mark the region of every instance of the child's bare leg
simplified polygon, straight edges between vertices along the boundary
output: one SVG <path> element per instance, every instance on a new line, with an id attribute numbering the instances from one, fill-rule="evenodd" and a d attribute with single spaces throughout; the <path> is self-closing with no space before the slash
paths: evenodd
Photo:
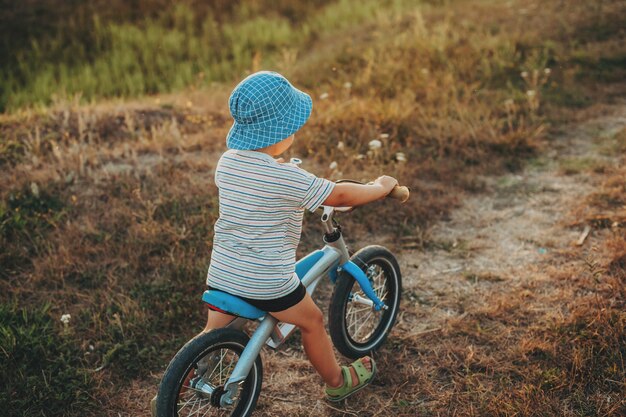
<path id="1" fill-rule="evenodd" d="M 203 333 L 207 332 L 214 329 L 222 328 L 228 325 L 235 317 L 231 315 L 226 314 L 213 310 L 209 309 L 208 312 L 207 324 L 206 325 L 202 332 Z"/>
<path id="2" fill-rule="evenodd" d="M 301 331 L 303 345 L 306 353 L 310 361 L 327 385 L 331 387 L 337 387 L 343 385 L 343 378 L 341 373 L 341 369 L 337 362 L 330 339 L 324 327 L 323 316 L 320 310 L 311 298 L 309 294 L 306 294 L 305 298 L 300 302 L 294 306 L 284 311 L 270 313 L 280 321 L 293 324 L 299 327 Z M 351 367 L 351 374 L 354 385 L 358 382 L 356 372 Z M 368 359 L 364 359 L 364 365 L 371 370 L 371 364 Z"/>

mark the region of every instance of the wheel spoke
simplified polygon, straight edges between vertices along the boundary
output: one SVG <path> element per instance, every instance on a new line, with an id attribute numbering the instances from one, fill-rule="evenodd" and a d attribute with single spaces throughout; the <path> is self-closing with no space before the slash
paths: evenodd
<path id="1" fill-rule="evenodd" d="M 350 312 L 350 313 L 354 314 L 366 311 L 372 310 L 372 307 L 368 306 L 360 307 L 361 308 L 353 307 L 351 305 Z"/>
<path id="2" fill-rule="evenodd" d="M 209 402 L 208 398 L 204 405 L 201 406 L 197 409 L 196 414 L 196 415 L 200 415 L 200 412 L 208 407 L 212 406 L 211 405 L 210 400 Z M 203 413 L 203 415 L 205 414 L 207 413 Z"/>
<path id="3" fill-rule="evenodd" d="M 226 355 L 226 351 L 224 350 L 222 350 L 219 362 L 219 368 L 220 370 L 218 378 L 220 378 L 218 379 L 220 386 L 222 382 L 223 370 L 223 364 L 224 356 Z"/>
<path id="4" fill-rule="evenodd" d="M 363 320 L 360 326 L 356 329 L 355 334 L 358 335 L 361 329 L 368 324 L 369 324 L 368 319 L 372 316 L 373 312 L 369 312 L 365 318 L 363 318 Z M 365 336 L 366 337 L 370 336 L 369 335 L 369 334 Z"/>
<path id="5" fill-rule="evenodd" d="M 218 379 L 216 384 L 211 384 L 215 386 L 216 386 L 221 384 L 222 366 L 223 359 L 226 354 L 228 351 L 224 349 L 221 349 L 219 353 L 219 359 L 217 362 L 210 365 L 212 368 L 211 374 L 208 377 L 204 378 L 205 382 L 207 381 L 211 381 L 214 375 L 219 366 L 219 370 L 216 376 L 217 380 Z M 214 357 L 213 358 L 209 358 L 209 361 L 218 355 L 216 354 L 212 356 Z"/>
<path id="6" fill-rule="evenodd" d="M 193 401 L 192 406 L 190 411 L 190 415 L 194 415 L 194 411 L 196 407 L 200 401 L 200 400 L 197 396 L 196 399 Z"/>
<path id="7" fill-rule="evenodd" d="M 196 403 L 198 399 L 195 395 L 196 394 L 192 394 L 188 400 L 184 403 L 181 406 L 179 403 L 179 407 L 178 412 L 182 411 L 185 407 L 187 407 L 190 403 L 194 404 Z M 192 406 L 192 411 L 193 409 L 193 404 Z"/>
<path id="8" fill-rule="evenodd" d="M 356 337 L 358 337 L 361 330 L 364 327 L 369 324 L 372 328 L 365 337 L 369 337 L 375 327 L 369 320 L 375 312 L 371 307 L 361 308 L 362 309 L 351 308 L 349 312 L 351 333 Z M 358 314 L 363 313 L 365 314 Z"/>
<path id="9" fill-rule="evenodd" d="M 230 376 L 235 366 L 238 359 L 238 355 L 229 349 L 224 348 L 209 353 L 202 359 L 198 361 L 196 375 L 196 377 L 200 377 L 202 382 L 213 388 L 224 385 Z M 226 415 L 230 414 L 230 409 L 217 409 L 212 406 L 208 394 L 201 390 L 190 386 L 190 384 L 186 384 L 182 386 L 186 391 L 179 393 L 178 412 L 180 417 L 185 416 Z M 243 382 L 241 381 L 238 395 L 242 389 Z M 238 400 L 238 396 L 234 400 Z"/>

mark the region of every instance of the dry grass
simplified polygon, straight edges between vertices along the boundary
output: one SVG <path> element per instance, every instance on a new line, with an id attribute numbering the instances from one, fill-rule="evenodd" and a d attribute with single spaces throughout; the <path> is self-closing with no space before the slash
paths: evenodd
<path id="1" fill-rule="evenodd" d="M 79 361 L 87 371 L 83 388 L 101 404 L 101 414 L 145 415 L 145 404 L 165 364 L 179 346 L 200 328 L 205 317 L 199 302 L 211 246 L 212 226 L 217 214 L 217 195 L 211 178 L 230 121 L 225 104 L 230 85 L 126 102 L 105 102 L 83 107 L 69 101 L 41 111 L 27 110 L 0 117 L 0 291 L 2 303 L 14 301 L 30 310 L 48 300 L 52 326 L 61 334 L 60 314 L 72 314 L 69 337 L 83 354 Z M 297 85 L 304 85 L 314 96 L 316 113 L 299 136 L 292 154 L 306 158 L 307 168 L 330 178 L 349 177 L 366 180 L 385 172 L 410 185 L 416 198 L 404 207 L 380 202 L 345 219 L 350 242 L 373 242 L 372 237 L 416 235 L 427 246 L 426 224 L 445 216 L 464 193 L 482 190 L 482 176 L 520 168 L 524 158 L 537 152 L 548 121 L 569 117 L 579 92 L 590 102 L 607 89 L 598 80 L 606 73 L 621 73 L 619 66 L 599 65 L 608 50 L 621 57 L 620 30 L 611 25 L 621 2 L 611 1 L 598 6 L 570 0 L 564 13 L 557 4 L 481 1 L 469 7 L 466 2 L 430 2 L 407 13 L 381 13 L 375 21 L 312 42 L 309 53 L 286 54 L 283 66 Z M 258 415 L 624 415 L 624 257 L 623 220 L 624 170 L 617 170 L 592 201 L 598 208 L 607 236 L 593 252 L 572 251 L 555 256 L 553 266 L 501 292 L 490 294 L 464 316 L 429 332 L 413 331 L 424 313 L 407 295 L 396 331 L 379 357 L 382 373 L 370 394 L 334 407 L 321 400 L 319 386 L 310 383 L 311 371 L 296 340 L 285 350 L 266 354 L 267 369 L 281 368 L 280 374 L 269 372 Z M 319 245 L 319 230 L 308 217 L 303 237 L 302 252 Z M 584 41 L 584 34 L 596 34 L 597 17 L 608 25 L 604 35 Z M 381 150 L 369 150 L 371 139 L 381 140 Z M 486 274 L 467 279 L 498 282 Z M 291 394 L 297 385 L 298 401 Z"/>

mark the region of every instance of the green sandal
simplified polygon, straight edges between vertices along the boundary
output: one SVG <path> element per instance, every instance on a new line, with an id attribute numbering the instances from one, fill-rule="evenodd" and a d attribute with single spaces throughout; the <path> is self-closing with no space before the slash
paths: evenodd
<path id="1" fill-rule="evenodd" d="M 343 385 L 337 388 L 331 388 L 327 386 L 326 391 L 326 399 L 332 402 L 337 402 L 342 400 L 367 386 L 373 379 L 376 373 L 376 366 L 375 361 L 371 358 L 369 358 L 372 366 L 372 370 L 368 370 L 363 363 L 362 358 L 355 361 L 349 366 L 342 366 L 341 368 L 343 379 Z M 354 368 L 359 382 L 354 387 L 352 384 L 352 380 L 350 371 L 350 367 Z"/>

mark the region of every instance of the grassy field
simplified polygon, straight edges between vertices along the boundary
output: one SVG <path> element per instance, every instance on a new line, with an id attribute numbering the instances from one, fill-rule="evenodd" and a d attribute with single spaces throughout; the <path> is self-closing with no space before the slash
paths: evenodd
<path id="1" fill-rule="evenodd" d="M 626 11 L 622 1 L 407 1 L 341 1 L 299 2 L 241 2 L 225 11 L 194 8 L 192 2 L 131 19 L 116 20 L 114 14 L 80 17 L 91 26 L 88 37 L 67 45 L 67 34 L 41 35 L 1 68 L 0 131 L 0 408 L 15 416 L 124 415 L 129 391 L 155 382 L 174 352 L 202 327 L 205 313 L 200 305 L 217 211 L 217 192 L 211 177 L 231 121 L 226 104 L 230 89 L 249 72 L 266 68 L 280 71 L 314 98 L 314 113 L 287 156 L 303 157 L 307 169 L 330 178 L 370 179 L 385 172 L 411 187 L 415 198 L 402 207 L 380 202 L 343 220 L 355 247 L 376 237 L 420 235 L 422 248 L 429 248 L 427 227 L 459 203 L 459 195 L 483 191 L 483 176 L 515 171 L 542 152 L 552 134 L 599 102 L 610 103 L 623 96 L 626 71 Z M 596 295 L 604 311 L 582 305 L 557 328 L 536 328 L 534 343 L 555 346 L 555 350 L 537 348 L 536 374 L 516 373 L 504 362 L 492 365 L 510 378 L 498 388 L 515 388 L 492 403 L 476 393 L 460 399 L 445 390 L 431 393 L 432 405 L 396 404 L 391 407 L 400 414 L 448 415 L 453 405 L 457 415 L 559 415 L 558 402 L 573 404 L 575 415 L 595 415 L 603 407 L 601 395 L 582 398 L 584 387 L 557 385 L 554 379 L 589 380 L 594 394 L 610 390 L 598 382 L 607 378 L 624 382 L 624 262 L 626 243 L 617 236 L 604 250 L 607 260 L 600 265 L 613 282 Z M 449 343 L 478 335 L 480 323 L 498 320 L 514 333 L 518 324 L 501 319 L 506 311 L 494 309 L 450 327 Z M 624 204 L 623 171 L 618 171 L 588 205 L 602 213 Z M 319 245 L 319 231 L 312 216 L 307 216 L 300 253 Z M 455 346 L 448 346 L 432 358 L 446 368 Z M 623 132 L 610 152 L 624 152 Z M 381 149 L 369 149 L 372 138 L 382 141 Z M 465 372 L 462 379 L 471 389 L 472 372 Z M 590 169 L 574 162 L 564 170 Z M 580 333 L 584 326 L 593 326 L 594 331 Z"/>
<path id="2" fill-rule="evenodd" d="M 5 21 L 6 38 L 15 37 L 18 43 L 5 42 L 3 48 L 10 60 L 2 73 L 0 108 L 12 110 L 30 104 L 48 104 L 56 99 L 79 96 L 88 101 L 99 97 L 122 96 L 127 97 L 176 90 L 189 86 L 206 86 L 217 81 L 232 80 L 255 66 L 264 65 L 288 67 L 290 56 L 311 44 L 326 33 L 356 26 L 375 19 L 382 5 L 386 14 L 402 13 L 412 7 L 411 1 L 361 2 L 357 8 L 350 1 L 330 2 L 325 0 L 300 3 L 291 1 L 277 2 L 261 1 L 206 4 L 190 1 L 172 3 L 144 0 L 133 5 L 98 1 L 74 5 L 45 1 L 43 14 L 58 25 L 58 30 L 33 29 L 29 39 L 19 20 L 37 19 L 38 15 L 25 5 Z M 326 5 L 319 12 L 315 8 Z"/>

